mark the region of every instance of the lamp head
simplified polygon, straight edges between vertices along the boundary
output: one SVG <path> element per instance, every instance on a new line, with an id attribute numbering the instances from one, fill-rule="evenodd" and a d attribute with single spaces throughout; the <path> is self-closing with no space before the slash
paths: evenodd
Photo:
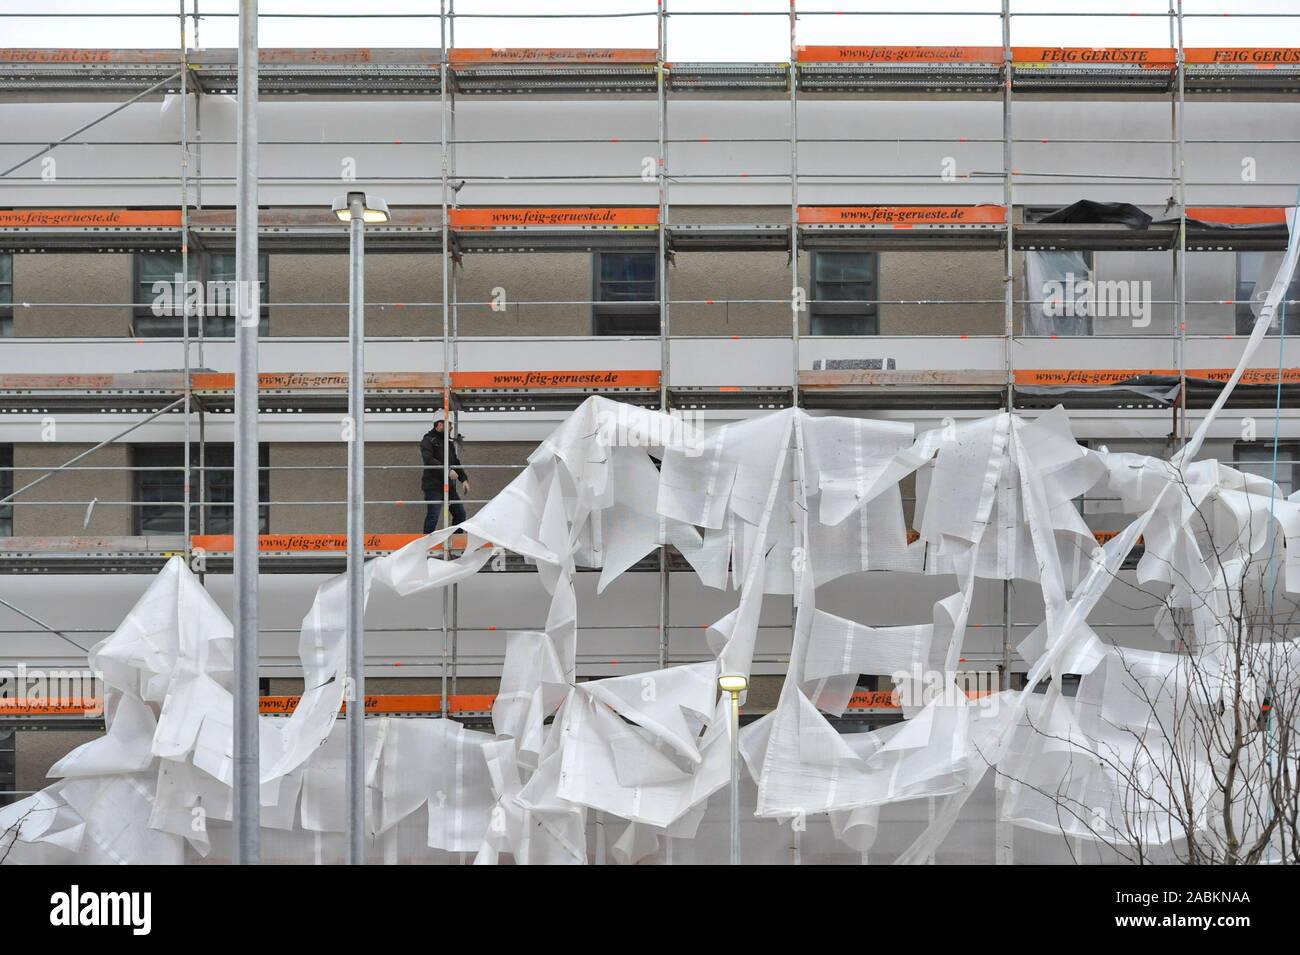
<path id="1" fill-rule="evenodd" d="M 360 205 L 362 221 L 368 223 L 381 223 L 389 221 L 390 216 L 386 201 L 379 197 L 358 191 L 349 193 L 334 200 L 332 204 L 332 211 L 341 222 L 350 222 L 353 217 L 354 206 Z"/>
<path id="2" fill-rule="evenodd" d="M 728 693 L 737 694 L 746 690 L 748 686 L 748 678 L 745 674 L 739 673 L 725 673 L 718 676 L 718 685 L 721 690 Z"/>

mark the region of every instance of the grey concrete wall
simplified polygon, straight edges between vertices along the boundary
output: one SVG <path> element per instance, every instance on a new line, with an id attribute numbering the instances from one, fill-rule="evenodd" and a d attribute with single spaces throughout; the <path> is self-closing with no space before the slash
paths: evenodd
<path id="1" fill-rule="evenodd" d="M 91 501 L 131 501 L 135 492 L 130 471 L 123 470 L 85 470 L 91 467 L 127 468 L 130 464 L 129 449 L 123 445 L 109 445 L 84 458 L 71 469 L 60 472 L 20 495 L 14 502 L 14 536 L 69 536 L 128 535 L 133 533 L 131 509 L 126 505 L 97 504 L 87 525 L 83 528 L 86 505 L 60 504 L 54 502 Z M 93 445 L 55 442 L 14 445 L 14 468 L 53 468 L 63 464 Z M 14 476 L 15 490 L 40 477 L 42 472 L 16 470 Z"/>
<path id="2" fill-rule="evenodd" d="M 592 306 L 583 304 L 545 305 L 524 303 L 547 302 L 589 302 L 593 297 L 593 255 L 586 253 L 540 253 L 536 254 L 482 254 L 465 256 L 457 278 L 458 300 L 462 302 L 491 302 L 494 288 L 504 289 L 505 312 L 494 312 L 488 305 L 463 305 L 458 308 L 458 327 L 460 336 L 582 336 L 592 334 Z"/>
<path id="3" fill-rule="evenodd" d="M 269 256 L 270 297 L 273 304 L 270 310 L 270 333 L 274 336 L 308 337 L 347 336 L 348 262 L 347 255 L 305 254 L 273 254 Z M 366 257 L 366 301 L 376 303 L 366 308 L 366 334 L 371 337 L 441 335 L 441 307 L 408 303 L 441 303 L 441 258 L 429 255 L 368 253 Z M 333 306 L 318 306 L 311 303 L 341 303 Z"/>
<path id="4" fill-rule="evenodd" d="M 46 776 L 53 765 L 74 749 L 103 735 L 99 732 L 66 730 L 50 731 L 20 731 L 16 735 L 16 790 L 29 792 L 42 789 L 54 782 Z"/>
<path id="5" fill-rule="evenodd" d="M 301 443 L 273 444 L 270 449 L 270 496 L 272 501 L 343 501 L 346 496 L 346 446 L 343 442 L 331 443 Z M 272 503 L 270 507 L 270 528 L 272 533 L 342 533 L 346 530 L 345 511 L 342 504 L 310 506 Z M 275 470 L 296 466 L 322 467 L 331 466 L 337 470 Z"/>
<path id="6" fill-rule="evenodd" d="M 409 443 L 367 442 L 366 499 L 401 503 L 368 503 L 365 516 L 368 533 L 420 533 L 426 508 L 420 488 L 421 460 L 418 444 L 423 431 L 416 427 Z M 338 443 L 274 443 L 270 451 L 272 469 L 306 466 L 309 470 L 272 470 L 271 500 L 343 502 L 346 495 L 346 444 Z M 466 509 L 472 514 L 482 505 L 473 501 L 488 501 L 518 474 L 533 446 L 514 442 L 465 442 L 462 459 L 472 481 Z M 270 524 L 272 533 L 344 533 L 346 526 L 345 506 L 339 504 L 272 504 Z M 332 470 L 318 469 L 328 464 Z"/>
<path id="7" fill-rule="evenodd" d="M 1004 252 L 998 251 L 911 251 L 881 253 L 879 264 L 879 298 L 883 300 L 934 300 L 991 301 L 999 304 L 921 305 L 881 305 L 879 331 L 886 335 L 1001 335 L 1005 326 L 1005 306 L 1001 304 L 1003 297 Z"/>
<path id="8" fill-rule="evenodd" d="M 577 336 L 591 334 L 591 308 L 586 305 L 533 305 L 529 302 L 584 302 L 592 298 L 592 256 L 586 253 L 486 254 L 464 257 L 455 277 L 458 300 L 465 303 L 457 309 L 460 336 Z M 442 303 L 441 259 L 436 256 L 370 253 L 366 258 L 366 300 L 375 303 L 366 309 L 367 336 L 440 336 L 442 332 L 441 306 L 408 303 Z M 281 305 L 271 307 L 271 334 L 277 336 L 343 336 L 347 334 L 346 305 L 301 307 L 292 303 L 347 302 L 347 256 L 314 254 L 274 255 L 270 257 L 271 300 Z M 489 306 L 496 288 L 504 289 L 505 312 L 495 311 Z"/>
<path id="9" fill-rule="evenodd" d="M 25 337 L 131 337 L 132 256 L 127 254 L 72 253 L 14 254 L 14 335 Z M 121 307 L 79 307 L 76 303 L 117 305 Z M 18 304 L 25 302 L 38 307 L 25 308 Z"/>

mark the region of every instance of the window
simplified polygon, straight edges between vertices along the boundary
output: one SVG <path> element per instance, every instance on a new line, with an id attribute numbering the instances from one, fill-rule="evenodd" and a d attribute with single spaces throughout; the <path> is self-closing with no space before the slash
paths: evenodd
<path id="1" fill-rule="evenodd" d="M 1238 470 L 1271 480 L 1275 480 L 1279 488 L 1281 497 L 1286 498 L 1296 490 L 1300 459 L 1300 445 L 1293 442 L 1278 442 L 1276 476 L 1274 477 L 1274 452 L 1272 441 L 1256 442 L 1239 442 L 1235 445 L 1234 456 Z"/>
<path id="2" fill-rule="evenodd" d="M 6 498 L 14 492 L 14 456 L 12 444 L 0 445 L 0 499 Z M 13 506 L 12 502 L 0 504 L 0 537 L 8 537 L 13 535 Z"/>
<path id="3" fill-rule="evenodd" d="M 182 337 L 181 313 L 186 291 L 177 289 L 175 284 L 181 272 L 181 256 L 179 252 L 149 252 L 135 255 L 134 316 L 135 334 L 142 337 Z M 208 254 L 207 260 L 203 333 L 205 337 L 234 337 L 236 324 L 235 254 Z M 261 254 L 259 261 L 260 302 L 259 333 L 266 334 L 268 330 L 269 312 L 268 258 Z M 198 254 L 188 257 L 189 281 L 200 280 Z M 197 338 L 199 331 L 197 316 L 191 316 L 190 335 Z"/>
<path id="4" fill-rule="evenodd" d="M 1089 251 L 1030 251 L 1026 253 L 1026 309 L 1023 334 L 1027 336 L 1089 336 L 1093 334 L 1093 318 L 1092 283 L 1095 279 L 1093 252 Z"/>
<path id="5" fill-rule="evenodd" d="M 595 335 L 640 336 L 657 336 L 661 333 L 656 268 L 657 252 L 602 252 L 595 255 L 594 269 L 593 322 Z"/>
<path id="6" fill-rule="evenodd" d="M 135 445 L 133 451 L 135 486 L 135 534 L 180 534 L 184 532 L 183 503 L 184 495 L 183 444 Z M 203 477 L 205 513 L 204 530 L 208 533 L 226 534 L 233 532 L 234 482 L 233 471 L 234 445 L 209 445 L 205 447 Z M 259 501 L 269 501 L 269 445 L 264 443 L 259 446 Z M 198 499 L 194 495 L 191 505 L 191 533 L 197 533 L 200 525 Z M 264 502 L 259 509 L 260 534 L 269 532 L 269 508 Z M 199 448 L 191 444 L 191 468 L 199 467 Z"/>
<path id="7" fill-rule="evenodd" d="M 1237 257 L 1237 285 L 1235 299 L 1236 334 L 1249 335 L 1253 330 L 1256 318 L 1256 309 L 1264 300 L 1279 267 L 1282 258 L 1279 254 L 1258 252 L 1238 252 Z M 1267 335 L 1278 335 L 1281 325 L 1280 318 L 1285 317 L 1287 336 L 1300 333 L 1300 304 L 1279 305 L 1279 311 Z M 1293 276 L 1284 299 L 1290 301 L 1300 301 L 1300 277 Z"/>
<path id="8" fill-rule="evenodd" d="M 17 785 L 16 730 L 0 731 L 0 806 L 8 805 L 23 797 L 16 793 Z M 0 685 L 0 697 L 12 697 L 16 689 L 7 677 Z"/>
<path id="9" fill-rule="evenodd" d="M 13 314 L 13 256 L 8 254 L 0 254 L 0 336 L 8 337 L 14 335 Z"/>
<path id="10" fill-rule="evenodd" d="M 810 306 L 810 333 L 815 336 L 879 335 L 877 295 L 878 257 L 876 253 L 847 251 L 817 251 L 812 254 L 812 290 Z"/>

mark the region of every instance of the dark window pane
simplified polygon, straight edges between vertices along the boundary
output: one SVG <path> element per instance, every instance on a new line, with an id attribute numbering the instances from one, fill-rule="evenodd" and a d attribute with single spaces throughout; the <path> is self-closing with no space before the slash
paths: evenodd
<path id="1" fill-rule="evenodd" d="M 874 277 L 874 266 L 869 253 L 837 252 L 819 252 L 815 257 L 815 273 L 817 282 L 849 282 L 870 283 Z"/>
<path id="2" fill-rule="evenodd" d="M 811 318 L 810 333 L 815 336 L 861 336 L 878 334 L 878 321 L 875 316 L 857 315 L 840 315 L 818 314 L 814 312 Z"/>
<path id="3" fill-rule="evenodd" d="M 137 531 L 142 534 L 180 534 L 184 532 L 183 505 L 184 474 L 181 468 L 183 461 L 183 445 L 137 445 L 134 449 L 134 467 L 146 469 L 136 471 Z M 231 533 L 233 529 L 233 445 L 207 445 L 204 455 L 204 530 L 208 533 Z M 259 448 L 259 500 L 269 501 L 269 446 L 263 443 Z M 191 533 L 198 533 L 200 525 L 200 508 L 195 494 L 191 502 Z M 267 533 L 269 528 L 269 506 L 263 505 L 259 510 L 260 532 Z M 199 465 L 198 446 L 191 446 L 191 467 L 197 469 Z M 195 488 L 199 482 L 195 471 Z"/>
<path id="4" fill-rule="evenodd" d="M 595 335 L 642 336 L 657 336 L 660 331 L 656 269 L 657 254 L 650 252 L 623 253 L 619 252 L 597 253 L 593 314 Z"/>
<path id="5" fill-rule="evenodd" d="M 878 334 L 878 289 L 876 281 L 877 257 L 875 253 L 847 251 L 817 251 L 812 256 L 812 282 L 810 310 L 810 331 L 812 335 L 849 336 Z"/>
<path id="6" fill-rule="evenodd" d="M 660 332 L 660 323 L 657 310 L 647 312 L 643 310 L 629 311 L 620 311 L 616 309 L 602 309 L 597 313 L 595 334 L 615 336 L 657 336 Z"/>
<path id="7" fill-rule="evenodd" d="M 13 454 L 13 444 L 0 445 L 0 498 L 8 497 L 14 491 Z M 0 504 L 0 536 L 8 537 L 13 535 L 13 503 Z"/>
<path id="8" fill-rule="evenodd" d="M 13 259 L 11 254 L 0 254 L 0 336 L 13 336 L 13 313 L 12 309 L 13 295 Z"/>
<path id="9" fill-rule="evenodd" d="M 181 255 L 176 253 L 141 253 L 136 256 L 136 275 L 134 320 L 136 334 L 142 337 L 182 337 L 181 315 L 185 297 L 192 291 L 176 284 L 181 271 Z M 235 256 L 231 254 L 210 254 L 207 266 L 207 285 L 201 292 L 204 336 L 216 338 L 234 336 L 236 324 Z M 266 334 L 269 328 L 269 263 L 266 255 L 259 257 L 260 309 L 259 333 Z M 197 281 L 199 277 L 199 255 L 190 255 L 188 263 L 190 280 Z M 198 337 L 199 319 L 197 313 L 190 318 L 190 336 Z M 167 283 L 168 289 L 157 288 L 159 282 Z"/>
<path id="10" fill-rule="evenodd" d="M 600 270 L 602 282 L 628 282 L 653 283 L 655 279 L 655 253 L 600 253 Z"/>
<path id="11" fill-rule="evenodd" d="M 602 294 L 599 301 L 612 302 L 648 302 L 657 301 L 655 282 L 646 283 L 636 282 L 614 283 L 604 283 L 602 287 Z"/>
<path id="12" fill-rule="evenodd" d="M 817 298 L 822 301 L 847 301 L 864 302 L 871 298 L 871 286 L 866 283 L 842 282 L 819 282 Z"/>

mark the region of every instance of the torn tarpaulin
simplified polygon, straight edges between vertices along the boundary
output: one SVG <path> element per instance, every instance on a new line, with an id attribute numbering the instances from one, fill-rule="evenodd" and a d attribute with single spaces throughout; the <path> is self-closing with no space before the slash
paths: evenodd
<path id="1" fill-rule="evenodd" d="M 1298 259 L 1294 236 L 1240 364 L 1187 446 L 1171 460 L 1084 449 L 1061 408 L 1031 419 L 1005 413 L 919 433 L 895 422 L 813 417 L 794 408 L 719 427 L 690 448 L 669 441 L 656 471 L 646 449 L 607 445 L 606 434 L 673 434 L 668 416 L 595 397 L 582 404 L 530 457 L 527 469 L 461 528 L 468 545 L 457 560 L 430 560 L 429 547 L 451 535 L 443 530 L 366 565 L 366 582 L 405 595 L 447 587 L 484 567 L 491 542 L 532 560 L 550 604 L 544 628 L 506 635 L 502 684 L 491 735 L 440 722 L 378 719 L 367 723 L 368 832 L 377 841 L 425 813 L 427 845 L 487 862 L 578 863 L 588 860 L 587 818 L 593 812 L 627 821 L 613 856 L 627 862 L 646 860 L 669 838 L 694 838 L 709 796 L 726 784 L 729 722 L 715 689 L 718 671 L 750 672 L 764 594 L 791 594 L 796 605 L 788 674 L 775 711 L 743 729 L 739 743 L 758 790 L 757 814 L 780 820 L 827 812 L 838 835 L 860 852 L 872 845 L 882 805 L 933 799 L 935 816 L 899 861 L 924 861 L 940 845 L 979 781 L 995 768 L 1006 820 L 1030 828 L 1061 828 L 1041 794 L 1054 788 L 1091 807 L 1085 824 L 1066 824 L 1069 836 L 1103 842 L 1136 833 L 1153 845 L 1184 836 L 1159 785 L 1133 790 L 1175 752 L 1185 761 L 1194 817 L 1213 827 L 1213 754 L 1185 759 L 1178 736 L 1160 745 L 1138 745 L 1151 725 L 1196 705 L 1204 718 L 1221 718 L 1223 698 L 1186 699 L 1184 687 L 1229 685 L 1234 661 L 1224 645 L 1251 563 L 1279 540 L 1284 543 L 1286 590 L 1300 593 L 1300 500 L 1283 500 L 1272 482 L 1196 456 L 1208 428 L 1258 348 Z M 55 784 L 0 811 L 0 848 L 11 862 L 178 862 L 210 852 L 210 832 L 230 816 L 230 624 L 179 556 L 168 564 L 118 629 L 91 652 L 91 665 L 105 674 L 107 735 L 62 759 Z M 708 628 L 714 660 L 578 683 L 576 566 L 594 563 L 616 574 L 660 541 L 676 542 L 709 585 L 739 589 L 736 609 Z M 339 577 L 323 583 L 303 623 L 298 649 L 309 689 L 291 718 L 261 720 L 263 822 L 295 851 L 295 836 L 321 840 L 342 828 L 338 714 L 344 677 L 344 588 Z M 969 698 L 955 682 L 977 579 L 1036 581 L 1043 599 L 1043 621 L 1019 646 L 1029 670 L 1025 690 Z M 1168 588 L 1169 606 L 1187 619 L 1181 654 L 1102 643 L 1087 621 L 1141 538 L 1138 579 Z M 934 575 L 957 585 L 919 619 L 887 627 L 818 610 L 816 585 L 863 570 Z M 907 719 L 875 732 L 840 735 L 825 717 L 841 709 L 859 674 L 893 670 Z M 1113 496 L 1133 521 L 1099 547 L 1073 502 L 1091 492 Z M 899 483 L 916 475 L 918 541 L 907 543 Z M 1081 677 L 1076 697 L 1061 692 L 1066 673 Z M 1294 640 L 1274 646 L 1282 658 L 1300 658 Z M 1240 706 L 1259 712 L 1263 683 Z M 603 428 L 612 415 L 630 427 Z"/>

